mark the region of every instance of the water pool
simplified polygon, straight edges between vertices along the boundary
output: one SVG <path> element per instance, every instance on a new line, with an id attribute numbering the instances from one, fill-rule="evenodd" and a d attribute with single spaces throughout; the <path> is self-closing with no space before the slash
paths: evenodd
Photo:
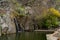
<path id="1" fill-rule="evenodd" d="M 0 38 L 0 40 L 46 40 L 46 32 L 22 32 L 20 33 L 7 35 L 2 35 Z"/>

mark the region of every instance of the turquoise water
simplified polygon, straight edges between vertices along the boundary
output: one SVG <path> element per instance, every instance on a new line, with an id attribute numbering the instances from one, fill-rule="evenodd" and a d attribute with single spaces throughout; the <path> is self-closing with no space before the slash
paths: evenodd
<path id="1" fill-rule="evenodd" d="M 4 35 L 0 37 L 0 40 L 46 40 L 46 33 L 44 32 L 23 32 L 16 34 Z"/>

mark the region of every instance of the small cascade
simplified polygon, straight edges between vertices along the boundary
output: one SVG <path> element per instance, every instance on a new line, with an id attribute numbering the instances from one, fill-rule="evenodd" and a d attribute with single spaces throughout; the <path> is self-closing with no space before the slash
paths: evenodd
<path id="1" fill-rule="evenodd" d="M 19 23 L 17 19 L 18 18 L 14 18 L 14 20 L 16 27 L 16 32 L 19 32 L 23 30 L 23 29 Z"/>

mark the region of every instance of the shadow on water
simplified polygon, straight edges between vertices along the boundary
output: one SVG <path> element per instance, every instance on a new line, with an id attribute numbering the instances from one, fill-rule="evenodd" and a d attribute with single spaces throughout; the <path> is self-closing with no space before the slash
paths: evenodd
<path id="1" fill-rule="evenodd" d="M 0 40 L 46 40 L 46 33 L 40 32 L 22 32 L 20 33 L 8 35 L 2 35 L 0 38 Z"/>

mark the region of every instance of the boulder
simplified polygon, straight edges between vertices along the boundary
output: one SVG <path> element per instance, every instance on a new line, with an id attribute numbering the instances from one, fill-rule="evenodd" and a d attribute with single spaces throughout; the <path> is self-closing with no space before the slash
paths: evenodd
<path id="1" fill-rule="evenodd" d="M 46 34 L 47 40 L 58 40 L 58 37 L 52 36 L 51 34 L 47 34 L 47 36 Z"/>

